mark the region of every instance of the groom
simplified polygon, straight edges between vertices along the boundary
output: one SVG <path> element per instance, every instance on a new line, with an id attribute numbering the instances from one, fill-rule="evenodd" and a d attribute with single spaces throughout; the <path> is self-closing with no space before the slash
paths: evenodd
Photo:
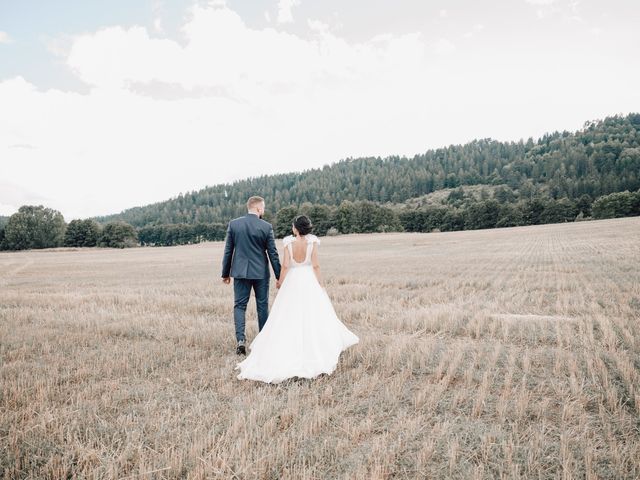
<path id="1" fill-rule="evenodd" d="M 258 196 L 252 196 L 247 203 L 248 212 L 246 216 L 231 220 L 228 226 L 222 265 L 222 279 L 225 284 L 230 284 L 230 277 L 234 277 L 234 319 L 237 344 L 236 353 L 246 355 L 245 340 L 245 314 L 252 287 L 255 293 L 257 309 L 259 330 L 263 329 L 268 316 L 268 300 L 270 276 L 268 258 L 278 281 L 281 268 L 275 242 L 272 225 L 262 219 L 265 209 L 265 202 L 263 198 Z"/>

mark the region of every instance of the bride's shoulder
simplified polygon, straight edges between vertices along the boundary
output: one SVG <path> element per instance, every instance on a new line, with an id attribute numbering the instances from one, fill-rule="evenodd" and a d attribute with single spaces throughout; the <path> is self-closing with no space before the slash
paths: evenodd
<path id="1" fill-rule="evenodd" d="M 286 246 L 292 243 L 295 239 L 296 238 L 292 235 L 289 235 L 283 238 L 283 245 Z"/>
<path id="2" fill-rule="evenodd" d="M 320 244 L 320 240 L 317 236 L 312 234 L 308 234 L 307 236 L 306 234 L 307 242 L 308 243 L 315 243 Z"/>

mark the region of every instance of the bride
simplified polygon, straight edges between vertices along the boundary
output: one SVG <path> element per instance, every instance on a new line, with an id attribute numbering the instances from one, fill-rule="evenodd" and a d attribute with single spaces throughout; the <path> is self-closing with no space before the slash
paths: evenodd
<path id="1" fill-rule="evenodd" d="M 311 233 L 313 227 L 308 217 L 302 215 L 295 218 L 292 228 L 293 234 L 283 239 L 284 248 L 282 269 L 279 280 L 276 285 L 279 290 L 265 325 L 250 345 L 250 354 L 235 367 L 241 371 L 236 378 L 262 381 L 269 383 L 278 383 L 290 377 L 313 378 L 323 373 L 330 374 L 335 370 L 341 352 L 360 340 L 340 321 L 322 284 L 318 260 L 318 247 L 320 240 Z"/>

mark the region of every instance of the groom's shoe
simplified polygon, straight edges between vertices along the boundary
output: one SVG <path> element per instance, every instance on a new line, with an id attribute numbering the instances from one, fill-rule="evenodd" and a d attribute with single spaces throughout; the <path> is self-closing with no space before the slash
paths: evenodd
<path id="1" fill-rule="evenodd" d="M 245 341 L 239 341 L 236 350 L 236 354 L 241 355 L 246 355 Z"/>

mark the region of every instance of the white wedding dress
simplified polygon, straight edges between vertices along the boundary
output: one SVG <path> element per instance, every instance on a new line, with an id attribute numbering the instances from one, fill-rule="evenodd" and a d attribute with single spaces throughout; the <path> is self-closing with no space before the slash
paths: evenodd
<path id="1" fill-rule="evenodd" d="M 301 264 L 294 261 L 291 243 L 296 239 L 292 235 L 283 240 L 285 247 L 284 255 L 289 255 L 289 268 L 278 292 L 265 325 L 251 343 L 249 355 L 235 367 L 241 371 L 236 378 L 256 380 L 271 383 L 277 383 L 292 377 L 313 378 L 323 373 L 330 374 L 335 370 L 341 351 L 359 342 L 359 338 L 346 327 L 338 318 L 328 295 L 318 282 L 311 263 L 311 254 L 314 243 L 321 243 L 315 235 L 306 235 L 307 243 L 306 258 Z"/>

